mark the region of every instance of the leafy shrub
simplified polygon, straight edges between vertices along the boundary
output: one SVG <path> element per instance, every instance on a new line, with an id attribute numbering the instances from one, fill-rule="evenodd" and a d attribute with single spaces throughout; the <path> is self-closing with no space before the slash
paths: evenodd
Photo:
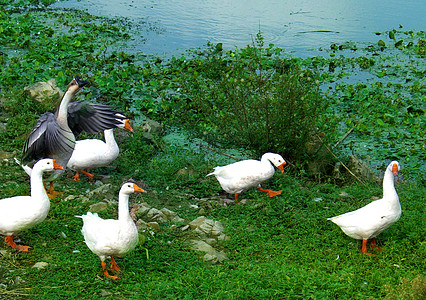
<path id="1" fill-rule="evenodd" d="M 318 75 L 310 70 L 304 70 L 293 60 L 279 56 L 281 49 L 271 46 L 264 48 L 262 36 L 259 32 L 252 46 L 239 50 L 223 53 L 220 46 L 210 47 L 208 51 L 188 60 L 183 59 L 175 60 L 174 64 L 180 65 L 182 70 L 179 78 L 182 96 L 169 97 L 164 109 L 178 122 L 210 142 L 224 146 L 250 148 L 260 154 L 270 151 L 284 154 L 285 157 L 297 161 L 303 161 L 307 154 L 305 144 L 319 131 L 325 130 L 326 112 L 328 102 L 320 94 Z"/>

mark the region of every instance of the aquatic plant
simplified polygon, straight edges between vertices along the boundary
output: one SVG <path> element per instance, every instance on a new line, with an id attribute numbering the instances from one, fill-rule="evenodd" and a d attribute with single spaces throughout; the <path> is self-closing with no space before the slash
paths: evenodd
<path id="1" fill-rule="evenodd" d="M 233 51 L 224 51 L 212 44 L 204 53 L 195 53 L 194 57 L 181 58 L 173 61 L 173 66 L 181 71 L 176 78 L 179 95 L 172 95 L 161 102 L 164 109 L 176 123 L 184 125 L 187 129 L 211 143 L 225 147 L 240 147 L 253 150 L 259 155 L 268 151 L 280 153 L 290 160 L 302 162 L 309 157 L 305 146 L 318 133 L 326 132 L 325 136 L 332 139 L 334 135 L 332 119 L 327 113 L 329 101 L 321 95 L 319 76 L 315 71 L 301 68 L 293 59 L 280 56 L 282 50 L 273 46 L 264 47 L 262 35 L 260 31 L 252 45 Z"/>

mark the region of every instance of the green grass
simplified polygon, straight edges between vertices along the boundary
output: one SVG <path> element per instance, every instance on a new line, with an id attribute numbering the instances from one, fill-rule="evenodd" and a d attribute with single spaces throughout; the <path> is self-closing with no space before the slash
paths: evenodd
<path id="1" fill-rule="evenodd" d="M 0 198 L 30 194 L 28 178 L 11 157 L 20 155 L 21 148 L 38 115 L 54 108 L 49 104 L 35 103 L 22 94 L 23 86 L 55 78 L 62 89 L 75 74 L 91 75 L 93 82 L 77 96 L 83 100 L 93 99 L 116 105 L 135 118 L 135 133 L 119 139 L 122 152 L 111 168 L 94 170 L 94 174 L 108 174 L 114 187 L 113 195 L 116 201 L 121 183 L 130 180 L 143 183 L 147 193 L 131 196 L 131 204 L 145 201 L 157 209 L 165 207 L 175 211 L 188 222 L 198 217 L 199 209 L 189 208 L 191 203 L 203 208 L 207 217 L 222 222 L 229 240 L 221 241 L 217 247 L 230 258 L 219 265 L 203 262 L 203 253 L 191 250 L 187 242 L 193 236 L 164 223 L 156 234 L 143 232 L 146 238 L 130 255 L 117 261 L 123 272 L 117 282 L 103 276 L 99 259 L 87 247 L 80 232 L 82 221 L 74 216 L 86 213 L 91 205 L 104 200 L 107 195 L 96 195 L 85 202 L 81 200 L 96 186 L 83 178 L 81 182 L 73 182 L 70 173 L 56 181 L 55 188 L 66 193 L 52 201 L 49 215 L 43 223 L 18 235 L 20 242 L 33 248 L 27 253 L 17 253 L 0 241 L 0 299 L 59 299 L 63 298 L 170 299 L 424 299 L 426 287 L 425 271 L 424 164 L 424 62 L 424 33 L 393 31 L 393 36 L 404 40 L 403 47 L 395 48 L 392 41 L 385 40 L 388 47 L 366 45 L 358 57 L 336 44 L 329 49 L 330 58 L 314 57 L 303 60 L 295 58 L 283 62 L 319 72 L 322 85 L 332 87 L 323 93 L 330 101 L 327 112 L 339 122 L 338 137 L 354 126 L 354 133 L 332 150 L 343 160 L 351 152 L 360 155 L 380 176 L 391 159 L 398 159 L 403 167 L 396 185 L 403 211 L 400 220 L 377 238 L 382 251 L 373 256 L 361 255 L 359 242 L 348 237 L 327 218 L 361 207 L 382 194 L 382 185 L 374 183 L 361 184 L 347 181 L 337 185 L 329 176 L 321 181 L 307 174 L 302 167 L 292 165 L 282 174 L 278 172 L 264 187 L 283 190 L 282 194 L 271 199 L 254 189 L 243 194 L 246 204 L 223 207 L 217 199 L 224 194 L 215 178 L 205 176 L 213 167 L 234 161 L 195 144 L 202 141 L 183 137 L 167 126 L 168 138 L 155 137 L 154 142 L 145 139 L 138 123 L 147 117 L 169 124 L 167 112 L 174 109 L 161 99 L 186 100 L 177 92 L 183 68 L 191 68 L 194 59 L 198 68 L 205 67 L 200 56 L 212 54 L 218 47 L 208 48 L 205 52 L 191 51 L 184 56 L 163 62 L 115 51 L 116 43 L 125 43 L 129 37 L 129 25 L 122 21 L 99 18 L 75 11 L 30 10 L 22 15 L 18 8 L 0 11 L 0 67 L 0 120 L 9 130 L 0 132 Z M 367 83 L 353 83 L 345 77 L 366 74 L 375 78 Z M 117 205 L 112 203 L 100 215 L 104 218 L 116 218 Z M 240 157 L 255 157 L 246 149 L 220 149 Z M 245 51 L 224 51 L 219 60 L 244 54 Z M 47 267 L 41 271 L 31 267 L 38 262 L 48 262 Z M 266 50 L 281 56 L 281 50 L 270 46 Z M 13 1 L 19 6 L 29 1 Z M 264 56 L 265 63 L 270 63 L 269 56 Z M 340 196 L 343 190 L 349 197 Z"/>
<path id="2" fill-rule="evenodd" d="M 100 298 L 102 293 L 107 293 L 118 299 L 138 298 L 197 299 L 249 299 L 272 298 L 307 299 L 333 298 L 348 299 L 381 298 L 389 295 L 389 286 L 398 287 L 402 279 L 411 281 L 424 275 L 425 246 L 424 241 L 424 187 L 411 183 L 398 183 L 397 189 L 400 196 L 403 213 L 399 221 L 379 236 L 378 241 L 383 250 L 374 256 L 366 256 L 360 253 L 360 242 L 347 237 L 338 227 L 325 218 L 357 208 L 369 202 L 371 197 L 381 195 L 381 186 L 354 184 L 341 188 L 331 184 L 319 184 L 288 174 L 277 174 L 266 186 L 284 190 L 281 195 L 271 199 L 255 190 L 243 194 L 248 204 L 223 207 L 212 203 L 213 208 L 205 210 L 207 217 L 221 221 L 230 240 L 221 242 L 219 247 L 230 259 L 219 265 L 211 265 L 202 261 L 202 254 L 189 249 L 185 241 L 189 238 L 188 234 L 170 228 L 170 224 L 163 225 L 162 230 L 154 235 L 147 234 L 147 241 L 126 257 L 117 261 L 123 271 L 118 282 L 103 277 L 99 259 L 85 246 L 80 230 L 82 225 L 80 219 L 73 217 L 87 211 L 90 205 L 103 200 L 103 195 L 82 203 L 80 198 L 95 187 L 84 181 L 76 183 L 68 175 L 57 182 L 57 189 L 66 193 L 53 201 L 48 218 L 41 224 L 18 235 L 22 242 L 33 247 L 29 253 L 18 253 L 3 246 L 7 251 L 0 261 L 1 281 L 7 287 L 0 290 L 0 296 L 15 293 L 37 298 L 81 297 Z M 167 207 L 178 212 L 181 217 L 191 220 L 197 217 L 197 211 L 189 208 L 189 204 L 202 204 L 201 198 L 204 193 L 192 188 L 187 179 L 175 177 L 174 183 L 182 187 L 165 190 L 169 183 L 160 181 L 165 171 L 156 171 L 147 185 L 148 193 L 132 197 L 131 203 L 145 201 L 158 208 Z M 214 194 L 221 191 L 216 180 L 203 179 L 207 171 L 195 172 L 193 180 L 197 177 Z M 100 213 L 103 218 L 116 217 L 116 205 L 110 205 L 107 211 Z M 41 271 L 31 267 L 38 261 L 48 262 L 48 266 Z M 111 181 L 118 191 L 122 179 L 117 173 Z M 18 166 L 3 166 L 2 171 L 19 173 Z M 340 191 L 346 191 L 350 197 L 339 197 Z M 21 187 L 28 184 L 20 173 Z M 75 200 L 63 201 L 69 195 L 76 195 Z M 174 176 L 171 168 L 167 176 Z M 184 196 L 189 193 L 193 195 L 190 199 Z M 23 193 L 28 192 L 28 187 L 22 189 Z M 315 198 L 323 199 L 317 202 Z"/>

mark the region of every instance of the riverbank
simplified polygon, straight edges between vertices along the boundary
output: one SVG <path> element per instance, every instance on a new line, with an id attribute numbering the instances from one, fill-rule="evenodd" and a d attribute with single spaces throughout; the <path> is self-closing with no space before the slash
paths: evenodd
<path id="1" fill-rule="evenodd" d="M 380 33 L 382 42 L 361 46 L 356 43 L 330 45 L 326 56 L 303 59 L 295 58 L 274 47 L 264 46 L 274 55 L 264 57 L 265 67 L 275 55 L 284 57 L 300 70 L 309 70 L 319 76 L 323 96 L 329 104 L 327 113 L 338 119 L 333 151 L 343 163 L 349 154 L 356 154 L 367 162 L 376 175 L 381 176 L 390 160 L 397 159 L 403 166 L 396 185 L 403 211 L 401 219 L 377 238 L 382 251 L 373 256 L 361 255 L 357 241 L 346 236 L 326 218 L 363 206 L 382 194 L 381 183 L 347 180 L 337 183 L 330 176 L 314 177 L 302 165 L 292 165 L 282 174 L 276 174 L 265 186 L 283 190 L 281 195 L 271 199 L 255 190 L 242 194 L 246 204 L 225 206 L 226 195 L 214 179 L 205 177 L 215 166 L 235 161 L 205 147 L 202 139 L 183 135 L 170 122 L 170 102 L 163 99 L 189 100 L 198 92 L 182 95 L 182 70 L 200 80 L 193 71 L 216 51 L 217 62 L 221 64 L 245 57 L 242 49 L 223 52 L 218 44 L 171 59 L 126 53 L 119 49 L 130 39 L 124 20 L 95 17 L 80 11 L 38 10 L 0 12 L 1 43 L 0 58 L 1 115 L 0 146 L 2 156 L 0 182 L 1 198 L 29 193 L 28 178 L 12 158 L 19 155 L 24 141 L 39 115 L 56 107 L 56 101 L 37 102 L 24 94 L 24 87 L 54 78 L 61 89 L 77 74 L 92 81 L 77 97 L 81 100 L 95 100 L 115 105 L 133 117 L 135 130 L 134 135 L 118 134 L 121 156 L 109 167 L 93 171 L 98 175 L 95 182 L 73 182 L 71 171 L 57 181 L 57 186 L 64 194 L 51 202 L 51 209 L 46 221 L 34 228 L 18 235 L 18 242 L 32 246 L 29 253 L 17 253 L 4 245 L 0 247 L 0 296 L 27 299 L 69 297 L 99 298 L 108 296 L 120 299 L 138 298 L 195 299 L 221 298 L 230 299 L 265 298 L 352 298 L 421 299 L 425 289 L 424 264 L 424 130 L 425 116 L 424 72 L 424 32 L 406 32 L 401 29 Z M 123 271 L 118 282 L 103 278 L 98 258 L 87 249 L 81 234 L 81 220 L 74 217 L 96 207 L 103 218 L 115 218 L 117 213 L 117 194 L 121 183 L 130 180 L 136 182 L 148 192 L 131 198 L 131 204 L 146 204 L 159 210 L 166 208 L 180 217 L 160 222 L 157 215 L 137 215 L 137 219 L 152 225 L 140 229 L 141 244 L 127 257 L 118 262 Z M 226 238 L 209 240 L 222 261 L 206 261 L 206 252 L 195 250 L 190 241 L 200 237 L 186 226 L 201 215 L 221 224 Z M 147 118 L 163 124 L 161 130 L 147 134 L 142 124 Z M 235 149 L 232 156 L 243 157 L 252 153 Z M 338 141 L 352 128 L 345 140 Z M 229 150 L 212 147 L 222 153 Z"/>

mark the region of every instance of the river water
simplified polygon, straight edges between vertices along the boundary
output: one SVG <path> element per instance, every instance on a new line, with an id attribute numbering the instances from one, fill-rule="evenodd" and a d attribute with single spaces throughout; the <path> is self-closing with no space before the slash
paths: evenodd
<path id="1" fill-rule="evenodd" d="M 137 24 L 138 33 L 132 47 L 147 54 L 165 56 L 174 55 L 187 49 L 204 46 L 207 42 L 222 43 L 225 49 L 245 46 L 252 43 L 252 39 L 261 28 L 266 44 L 272 43 L 299 57 L 309 57 L 320 48 L 328 48 L 331 43 L 343 43 L 347 41 L 362 42 L 375 42 L 382 37 L 376 36 L 375 32 L 384 32 L 401 26 L 405 30 L 425 30 L 426 0 L 407 0 L 403 1 L 393 0 L 327 0 L 323 1 L 313 0 L 274 0 L 266 1 L 244 0 L 171 0 L 167 1 L 139 0 L 70 0 L 56 3 L 54 7 L 76 8 L 84 10 L 93 15 L 129 18 L 133 24 Z"/>

